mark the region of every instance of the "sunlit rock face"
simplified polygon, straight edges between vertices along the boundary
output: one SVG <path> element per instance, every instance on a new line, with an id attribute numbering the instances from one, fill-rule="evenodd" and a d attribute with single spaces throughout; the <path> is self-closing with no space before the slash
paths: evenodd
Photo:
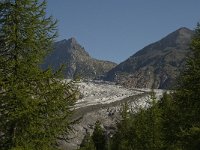
<path id="1" fill-rule="evenodd" d="M 57 42 L 54 45 L 54 49 L 46 58 L 43 64 L 42 63 L 42 68 L 45 69 L 48 67 L 52 67 L 54 71 L 55 70 L 57 70 L 63 65 L 66 67 L 63 70 L 64 76 L 67 78 L 71 78 L 79 76 L 79 77 L 89 79 L 99 78 L 101 76 L 106 72 L 107 72 L 117 65 L 116 64 L 112 62 L 99 60 L 92 58 L 86 50 L 77 42 L 75 38 L 70 38 L 70 39 Z"/>
<path id="2" fill-rule="evenodd" d="M 190 52 L 189 48 L 192 36 L 194 34 L 192 30 L 185 28 L 181 28 L 171 33 L 159 41 L 151 44 L 145 47 L 114 68 L 110 70 L 104 78 L 104 80 L 110 81 L 114 81 L 120 84 L 128 87 L 147 88 L 159 88 L 164 89 L 171 88 L 174 86 L 176 78 L 178 77 L 181 71 L 185 64 L 186 57 Z"/>

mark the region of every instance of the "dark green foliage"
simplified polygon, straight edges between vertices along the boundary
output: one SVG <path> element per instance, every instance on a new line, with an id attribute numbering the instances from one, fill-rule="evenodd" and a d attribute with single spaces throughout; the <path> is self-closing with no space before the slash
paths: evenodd
<path id="1" fill-rule="evenodd" d="M 155 95 L 152 93 L 151 97 L 151 101 L 149 103 L 151 107 L 146 110 L 147 109 L 141 109 L 136 113 L 134 113 L 128 112 L 128 106 L 126 103 L 123 107 L 122 115 L 122 119 L 117 125 L 118 129 L 116 133 L 112 139 L 111 149 L 116 150 L 123 150 L 144 149 L 148 149 L 150 150 L 161 149 L 163 144 L 162 143 L 162 137 L 161 132 L 162 124 L 161 114 L 157 104 L 156 103 Z"/>
<path id="2" fill-rule="evenodd" d="M 92 139 L 92 138 L 89 133 L 87 133 L 84 138 L 80 146 L 79 150 L 96 150 L 94 143 Z"/>
<path id="3" fill-rule="evenodd" d="M 133 113 L 128 115 L 122 115 L 122 120 L 118 124 L 118 129 L 115 134 L 111 141 L 111 149 L 116 150 L 146 149 L 151 150 L 159 149 L 182 150 L 198 150 L 200 147 L 200 81 L 200 24 L 198 24 L 191 45 L 192 55 L 188 57 L 187 62 L 185 69 L 181 75 L 178 84 L 178 88 L 170 94 L 164 94 L 162 99 L 157 103 L 156 103 L 154 94 L 151 98 L 152 101 L 149 108 L 140 110 L 136 113 Z M 125 108 L 126 112 L 127 110 L 126 106 Z"/>
<path id="4" fill-rule="evenodd" d="M 75 93 L 73 88 L 73 83 L 65 84 L 61 83 L 57 78 L 60 77 L 58 73 L 52 74 L 50 69 L 43 71 L 39 68 L 39 64 L 47 53 L 52 49 L 52 43 L 56 35 L 55 27 L 56 23 L 52 18 L 46 18 L 45 14 L 46 2 L 39 3 L 39 0 L 10 0 L 0 2 L 0 53 L 0 133 L 0 145 L 1 149 L 17 149 L 30 150 L 57 149 L 55 148 L 57 138 L 68 132 L 69 124 L 69 119 L 71 111 L 75 98 Z"/>
<path id="5" fill-rule="evenodd" d="M 193 54 L 192 52 L 192 56 L 188 57 L 186 68 L 183 73 L 181 77 L 179 82 L 179 86 L 175 96 L 176 96 L 176 101 L 179 107 L 183 109 L 180 109 L 181 113 L 185 114 L 184 118 L 185 118 L 186 123 L 200 123 L 200 116 L 199 118 L 200 110 L 200 26 L 198 23 L 196 30 L 195 35 L 192 41 L 191 47 Z M 183 113 L 187 111 L 189 113 Z"/>
<path id="6" fill-rule="evenodd" d="M 181 76 L 179 80 L 178 88 L 175 93 L 174 92 L 173 98 L 175 102 L 174 107 L 176 107 L 176 111 L 178 114 L 176 119 L 178 120 L 178 130 L 174 133 L 178 140 L 178 143 L 182 149 L 188 149 L 188 147 L 190 147 L 196 149 L 195 146 L 200 144 L 199 142 L 200 116 L 199 117 L 200 111 L 200 26 L 198 23 L 191 45 L 192 54 L 189 58 L 188 56 L 186 67 Z"/>
<path id="7" fill-rule="evenodd" d="M 128 104 L 124 104 L 121 114 L 122 120 L 117 123 L 117 130 L 113 137 L 109 139 L 109 147 L 106 149 L 117 150 L 158 150 L 162 149 L 179 150 L 198 150 L 200 146 L 200 116 L 199 118 L 200 110 L 200 25 L 198 24 L 191 46 L 192 51 L 192 55 L 188 58 L 187 62 L 186 67 L 179 80 L 178 84 L 178 88 L 170 94 L 164 93 L 164 94 L 160 101 L 157 102 L 153 92 L 150 99 L 148 108 L 142 108 L 137 111 L 137 113 L 133 112 L 129 112 Z"/>
<path id="8" fill-rule="evenodd" d="M 87 133 L 82 142 L 80 146 L 79 150 L 107 150 L 108 147 L 106 139 L 106 135 L 102 127 L 101 128 L 101 123 L 98 119 L 95 124 L 94 131 L 92 135 L 90 137 L 89 133 Z"/>
<path id="9" fill-rule="evenodd" d="M 128 104 L 124 104 L 121 114 L 122 118 L 117 124 L 117 130 L 114 135 L 114 136 L 110 138 L 108 143 L 109 147 L 106 149 L 113 150 L 168 150 L 199 150 L 200 146 L 200 80 L 200 24 L 198 24 L 195 33 L 194 37 L 191 44 L 192 55 L 188 57 L 186 67 L 181 76 L 179 80 L 177 89 L 168 94 L 164 93 L 162 98 L 157 102 L 153 92 L 150 99 L 148 108 L 140 108 L 137 112 L 133 112 L 129 111 Z"/>
<path id="10" fill-rule="evenodd" d="M 94 131 L 92 137 L 92 139 L 94 143 L 96 150 L 106 150 L 106 136 L 104 130 L 102 129 L 100 121 L 96 121 Z"/>
<path id="11" fill-rule="evenodd" d="M 158 103 L 158 106 L 161 112 L 162 116 L 162 131 L 161 129 L 162 134 L 163 144 L 165 148 L 174 147 L 177 142 L 177 137 L 176 139 L 175 133 L 178 129 L 179 120 L 176 118 L 178 117 L 177 108 L 173 99 L 173 94 L 170 94 L 164 93 L 162 98 L 161 99 Z"/>
<path id="12" fill-rule="evenodd" d="M 125 103 L 122 107 L 122 113 L 121 111 L 122 120 L 118 123 L 117 124 L 117 130 L 116 132 L 110 141 L 110 149 L 116 150 L 123 149 L 129 149 L 132 147 L 130 147 L 132 139 L 132 138 L 135 134 L 131 130 L 132 121 L 130 117 L 130 113 L 128 111 L 129 108 L 127 103 Z"/>
<path id="13" fill-rule="evenodd" d="M 146 148 L 150 150 L 150 149 L 154 150 L 157 149 L 161 149 L 163 145 L 162 140 L 162 131 L 161 133 L 162 127 L 162 117 L 161 119 L 162 113 L 160 109 L 157 104 L 157 99 L 156 101 L 155 93 L 153 92 L 151 93 L 150 102 L 150 108 L 147 109 L 145 113 L 146 116 L 144 116 L 146 120 L 145 121 L 144 129 L 146 130 L 146 133 L 144 133 L 144 135 L 146 134 L 146 141 L 145 142 L 147 147 Z"/>

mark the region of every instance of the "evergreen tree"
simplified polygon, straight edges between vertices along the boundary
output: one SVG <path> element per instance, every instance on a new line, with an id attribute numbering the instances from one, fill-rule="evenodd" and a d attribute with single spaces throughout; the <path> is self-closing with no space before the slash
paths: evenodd
<path id="1" fill-rule="evenodd" d="M 62 138 L 62 135 L 68 133 L 69 123 L 69 119 L 71 111 L 75 98 L 75 90 L 73 87 L 73 83 L 64 84 L 56 78 L 60 77 L 57 73 L 53 74 L 50 69 L 43 71 L 39 68 L 39 63 L 41 63 L 46 54 L 51 50 L 53 41 L 56 36 L 56 22 L 50 17 L 45 16 L 46 1 L 40 3 L 39 0 L 6 0 L 0 2 L 0 84 L 0 145 L 1 149 L 17 149 L 30 150 L 57 149 L 55 148 L 57 137 Z"/>
<path id="2" fill-rule="evenodd" d="M 130 117 L 123 117 L 127 115 L 127 113 L 121 117 L 124 118 L 117 125 L 118 129 L 117 129 L 116 133 L 112 139 L 111 145 L 111 149 L 115 150 L 138 149 L 153 149 L 151 150 L 160 149 L 170 149 L 175 150 L 179 149 L 184 150 L 198 150 L 200 146 L 200 83 L 200 24 L 198 24 L 191 45 L 192 54 L 188 57 L 187 62 L 185 69 L 181 75 L 178 84 L 178 88 L 170 94 L 164 94 L 162 99 L 157 103 L 155 99 L 155 95 L 152 95 L 151 98 L 150 107 L 146 109 L 140 109 L 137 113 L 128 115 Z"/>
<path id="3" fill-rule="evenodd" d="M 150 94 L 150 97 L 147 102 L 148 104 L 148 108 L 141 108 L 138 112 L 138 113 L 134 115 L 133 121 L 132 130 L 135 130 L 135 140 L 132 147 L 133 147 L 136 149 L 150 149 L 148 150 L 162 149 L 163 144 L 162 137 L 162 131 L 161 133 L 162 127 L 162 120 L 161 115 L 162 117 L 162 112 L 158 106 L 154 91 L 153 93 L 152 91 Z"/>
<path id="4" fill-rule="evenodd" d="M 194 134 L 198 133 L 199 135 L 198 129 L 200 129 L 200 115 L 199 117 L 200 111 L 200 24 L 198 24 L 191 44 L 191 48 L 192 52 L 191 56 L 188 57 L 187 62 L 185 69 L 181 75 L 179 82 L 177 91 L 175 92 L 174 97 L 175 104 L 177 108 L 178 118 L 177 116 L 178 124 L 178 129 L 180 129 L 176 131 L 175 135 L 179 141 L 178 144 L 182 146 L 180 147 L 183 149 L 188 149 L 188 147 L 191 147 L 195 146 L 191 143 L 196 143 L 199 147 L 200 143 L 199 142 L 199 138 L 195 138 L 193 137 L 198 137 Z M 189 138 L 193 138 L 193 139 L 188 141 Z M 194 142 L 189 143 L 187 142 L 192 141 Z M 187 143 L 186 145 L 183 143 Z"/>
<path id="5" fill-rule="evenodd" d="M 106 144 L 107 146 L 106 141 L 106 137 L 105 133 L 102 128 L 101 125 L 100 121 L 97 120 L 95 124 L 94 133 L 93 131 L 92 139 L 94 143 L 96 150 L 106 150 Z"/>
<path id="6" fill-rule="evenodd" d="M 177 149 L 176 147 L 177 139 L 174 134 L 178 129 L 178 116 L 177 107 L 174 102 L 175 102 L 173 98 L 173 94 L 172 93 L 166 94 L 168 93 L 164 93 L 163 96 L 159 102 L 158 100 L 158 106 L 161 111 L 162 115 L 162 130 L 163 146 L 166 148 L 173 149 Z"/>
<path id="7" fill-rule="evenodd" d="M 184 118 L 185 118 L 184 122 L 186 123 L 197 122 L 195 123 L 200 123 L 200 118 L 198 115 L 200 112 L 200 100 L 199 102 L 200 94 L 200 47 L 200 26 L 198 23 L 194 37 L 191 44 L 192 55 L 189 58 L 188 56 L 186 67 L 181 76 L 179 83 L 178 89 L 175 96 L 177 104 L 179 107 L 183 107 L 180 110 L 182 114 L 185 114 Z M 189 113 L 184 113 L 184 112 L 188 112 Z"/>
<path id="8" fill-rule="evenodd" d="M 96 150 L 94 143 L 92 139 L 92 138 L 89 133 L 87 133 L 84 138 L 81 144 L 79 149 L 77 150 Z"/>
<path id="9" fill-rule="evenodd" d="M 130 115 L 128 103 L 126 103 L 122 105 L 121 114 L 122 119 L 117 123 L 117 130 L 113 137 L 110 140 L 110 149 L 115 150 L 120 150 L 131 149 L 131 144 L 135 138 L 135 134 L 133 132 L 136 130 L 131 130 L 132 122 L 131 113 Z"/>
<path id="10" fill-rule="evenodd" d="M 111 149 L 116 150 L 130 150 L 139 149 L 143 150 L 147 149 L 152 150 L 158 149 L 162 149 L 163 145 L 162 134 L 161 129 L 162 131 L 162 119 L 161 117 L 162 113 L 160 109 L 157 104 L 155 94 L 152 92 L 150 96 L 150 100 L 148 100 L 149 105 L 148 107 L 150 108 L 140 108 L 137 113 L 128 111 L 129 109 L 127 104 L 124 105 L 123 110 L 121 114 L 122 115 L 122 119 L 117 125 L 117 130 L 114 136 L 111 140 Z"/>
<path id="11" fill-rule="evenodd" d="M 162 121 L 163 121 L 161 117 L 162 116 L 162 112 L 157 103 L 156 97 L 154 92 L 152 91 L 150 95 L 150 108 L 146 111 L 147 115 L 147 120 L 146 124 L 148 125 L 147 129 L 147 133 L 146 133 L 148 137 L 147 141 L 149 141 L 146 143 L 149 143 L 148 148 L 150 150 L 150 149 L 154 150 L 157 149 L 161 149 L 163 145 L 162 140 Z"/>

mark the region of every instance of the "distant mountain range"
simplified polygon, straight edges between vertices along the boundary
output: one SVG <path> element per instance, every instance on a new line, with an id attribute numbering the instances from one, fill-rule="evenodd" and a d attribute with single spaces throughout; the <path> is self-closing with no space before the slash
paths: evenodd
<path id="1" fill-rule="evenodd" d="M 104 80 L 113 81 L 125 86 L 131 87 L 144 88 L 159 88 L 164 89 L 172 87 L 174 85 L 175 81 L 179 74 L 185 63 L 186 57 L 189 52 L 189 45 L 191 41 L 191 37 L 194 35 L 193 31 L 187 28 L 180 28 L 159 41 L 149 45 L 140 50 L 129 58 L 112 69 L 105 75 Z"/>
<path id="2" fill-rule="evenodd" d="M 80 76 L 82 78 L 91 79 L 98 78 L 116 66 L 116 63 L 115 63 L 108 61 L 104 61 L 95 59 L 90 56 L 81 45 L 77 42 L 75 38 L 70 38 L 70 39 L 57 42 L 54 45 L 54 49 L 46 58 L 44 64 L 42 64 L 42 68 L 44 69 L 50 66 L 55 70 L 56 70 L 63 64 L 65 65 L 65 69 L 63 70 L 65 78 L 72 78 L 76 76 Z"/>
<path id="3" fill-rule="evenodd" d="M 71 38 L 67 40 L 63 40 L 55 43 L 53 52 L 45 58 L 45 62 L 42 66 L 42 68 L 46 68 L 50 65 L 55 71 L 63 64 L 67 65 L 65 70 L 64 68 L 64 74 L 66 78 L 72 78 L 75 76 L 79 76 L 83 78 L 90 79 L 101 79 L 118 83 L 127 87 L 146 88 L 157 88 L 166 89 L 172 87 L 175 83 L 176 79 L 179 75 L 186 61 L 186 57 L 189 53 L 189 46 L 194 32 L 187 28 L 183 27 L 171 33 L 162 39 L 143 48 L 123 62 L 118 65 L 112 62 L 99 60 L 92 58 L 85 50 L 76 40 L 75 38 Z"/>

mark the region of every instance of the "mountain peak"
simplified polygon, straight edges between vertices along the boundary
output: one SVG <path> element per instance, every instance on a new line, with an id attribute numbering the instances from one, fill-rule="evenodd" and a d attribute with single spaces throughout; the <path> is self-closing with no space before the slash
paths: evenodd
<path id="1" fill-rule="evenodd" d="M 176 31 L 191 31 L 189 28 L 185 27 L 181 27 Z"/>
<path id="2" fill-rule="evenodd" d="M 189 44 L 187 43 L 189 43 L 192 36 L 194 32 L 191 30 L 185 27 L 182 27 L 173 32 L 167 35 L 167 36 L 160 40 L 160 42 L 161 42 L 163 46 L 168 45 L 169 47 L 173 47 L 178 45 L 185 46 Z"/>
<path id="3" fill-rule="evenodd" d="M 66 64 L 66 68 L 62 71 L 64 72 L 64 76 L 68 78 L 72 78 L 75 76 L 79 75 L 84 78 L 91 79 L 98 77 L 111 69 L 116 66 L 116 64 L 111 62 L 98 60 L 91 57 L 87 51 L 80 45 L 74 37 L 73 37 L 67 40 L 66 39 L 59 41 L 54 44 L 54 49 L 46 58 L 44 63 L 42 66 L 43 69 L 49 68 L 47 67 L 50 66 L 54 69 L 52 70 L 57 70 L 62 64 Z"/>
<path id="4" fill-rule="evenodd" d="M 193 33 L 193 31 L 188 28 L 184 27 L 182 27 L 180 28 L 174 32 L 179 36 L 181 35 L 182 36 L 192 35 Z"/>
<path id="5" fill-rule="evenodd" d="M 67 40 L 67 41 L 73 45 L 76 44 L 78 44 L 77 40 L 73 37 L 72 37 Z"/>
<path id="6" fill-rule="evenodd" d="M 115 81 L 120 84 L 130 87 L 145 88 L 168 88 L 172 87 L 175 83 L 175 81 L 179 74 L 185 63 L 185 58 L 189 53 L 189 47 L 194 31 L 184 27 L 182 27 L 164 37 L 164 38 L 145 47 L 114 68 L 109 71 L 104 78 L 104 80 Z"/>
<path id="7" fill-rule="evenodd" d="M 68 39 L 64 39 L 60 41 L 56 42 L 56 44 L 61 45 L 66 45 L 70 46 L 71 44 L 71 46 L 76 45 L 80 45 L 74 37 L 72 37 Z"/>

